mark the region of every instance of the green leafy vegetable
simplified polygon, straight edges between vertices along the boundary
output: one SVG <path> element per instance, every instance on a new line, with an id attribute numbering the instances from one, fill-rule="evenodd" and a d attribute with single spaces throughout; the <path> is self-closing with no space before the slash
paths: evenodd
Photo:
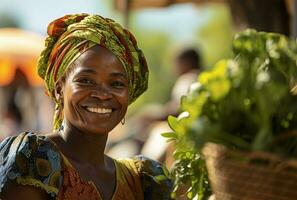
<path id="1" fill-rule="evenodd" d="M 236 35 L 233 44 L 234 58 L 218 62 L 211 71 L 203 72 L 198 78 L 197 83 L 193 84 L 187 96 L 182 98 L 181 105 L 182 114 L 178 118 L 168 117 L 168 123 L 175 133 L 163 135 L 176 143 L 176 150 L 174 155 L 176 162 L 174 172 L 176 191 L 182 184 L 188 184 L 190 187 L 187 193 L 190 199 L 204 200 L 208 198 L 211 192 L 204 161 L 201 151 L 206 142 L 212 142 L 224 145 L 231 149 L 238 149 L 244 151 L 254 151 L 258 150 L 270 152 L 289 157 L 297 157 L 297 136 L 291 137 L 289 133 L 297 129 L 297 98 L 294 94 L 295 86 L 297 82 L 297 46 L 296 41 L 292 41 L 280 34 L 260 32 L 253 30 L 247 30 Z"/>

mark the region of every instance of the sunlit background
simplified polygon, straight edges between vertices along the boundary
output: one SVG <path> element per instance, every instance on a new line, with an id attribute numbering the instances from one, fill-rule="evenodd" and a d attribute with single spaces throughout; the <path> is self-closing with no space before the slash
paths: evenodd
<path id="1" fill-rule="evenodd" d="M 261 22 L 256 22 L 248 17 L 242 17 L 242 13 L 250 12 L 241 8 L 236 1 L 229 0 L 199 1 L 179 1 L 188 3 L 170 4 L 171 0 L 167 5 L 161 1 L 151 0 L 155 6 L 140 6 L 134 9 L 133 5 L 129 12 L 115 4 L 124 4 L 125 0 L 77 0 L 73 1 L 67 0 L 28 0 L 24 1 L 16 0 L 0 0 L 0 28 L 14 27 L 27 31 L 22 42 L 10 42 L 8 38 L 3 39 L 0 47 L 0 138 L 27 130 L 32 130 L 38 132 L 47 133 L 51 132 L 52 122 L 53 105 L 44 94 L 43 85 L 34 72 L 39 49 L 43 47 L 43 40 L 46 35 L 47 24 L 54 19 L 70 13 L 95 13 L 111 18 L 128 27 L 135 35 L 147 58 L 150 71 L 149 90 L 131 106 L 126 119 L 126 125 L 117 127 L 110 139 L 110 147 L 114 148 L 111 155 L 125 152 L 124 156 L 140 152 L 152 132 L 156 130 L 158 134 L 169 129 L 164 124 L 155 129 L 150 125 L 145 124 L 140 120 L 151 118 L 153 113 L 158 111 L 164 105 L 171 100 L 173 88 L 178 77 L 176 73 L 175 64 L 176 55 L 183 49 L 190 48 L 194 49 L 200 54 L 202 71 L 209 69 L 219 60 L 230 56 L 232 36 L 237 31 L 249 27 L 261 29 L 258 25 L 262 23 L 264 31 L 270 28 Z M 292 15 L 292 1 L 285 1 L 288 18 Z M 273 20 L 268 14 L 257 10 L 255 16 L 264 20 L 260 15 L 267 14 L 266 21 Z M 277 1 L 271 1 L 269 5 L 274 7 L 271 11 L 277 17 L 273 9 L 281 9 L 275 5 Z M 146 143 L 153 144 L 160 141 L 159 136 Z M 275 31 L 282 30 L 288 34 L 286 28 L 281 29 L 274 25 Z M 253 9 L 259 9 L 266 6 L 262 5 Z M 283 21 L 277 22 L 273 21 L 277 24 L 284 24 Z M 147 152 L 151 152 L 150 148 L 146 146 Z M 17 46 L 24 42 L 23 47 Z M 161 154 L 155 156 L 158 160 Z M 159 152 L 165 151 L 166 146 Z M 14 52 L 9 54 L 8 50 Z M 25 43 L 34 40 L 29 44 Z"/>

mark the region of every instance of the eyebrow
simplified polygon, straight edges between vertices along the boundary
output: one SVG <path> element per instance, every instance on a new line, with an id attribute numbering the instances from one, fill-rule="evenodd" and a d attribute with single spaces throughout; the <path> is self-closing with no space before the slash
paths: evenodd
<path id="1" fill-rule="evenodd" d="M 110 76 L 119 77 L 127 78 L 126 74 L 119 72 L 114 72 L 110 74 L 112 75 Z"/>
<path id="2" fill-rule="evenodd" d="M 86 69 L 79 70 L 79 73 L 85 73 L 96 74 L 96 71 L 90 68 Z"/>
<path id="3" fill-rule="evenodd" d="M 84 73 L 95 74 L 97 73 L 94 69 L 88 68 L 86 69 L 79 70 L 79 73 Z M 117 72 L 113 72 L 112 71 L 111 76 L 116 77 L 128 78 L 127 77 L 125 73 Z"/>

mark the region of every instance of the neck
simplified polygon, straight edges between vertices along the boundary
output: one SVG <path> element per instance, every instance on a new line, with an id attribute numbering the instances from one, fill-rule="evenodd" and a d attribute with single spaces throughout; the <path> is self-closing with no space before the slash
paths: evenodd
<path id="1" fill-rule="evenodd" d="M 99 134 L 86 133 L 72 126 L 65 122 L 64 129 L 58 133 L 62 139 L 65 147 L 64 152 L 68 158 L 76 162 L 81 163 L 87 163 L 95 165 L 101 165 L 101 166 L 106 164 L 106 157 L 104 153 L 107 140 L 108 134 L 101 135 Z"/>

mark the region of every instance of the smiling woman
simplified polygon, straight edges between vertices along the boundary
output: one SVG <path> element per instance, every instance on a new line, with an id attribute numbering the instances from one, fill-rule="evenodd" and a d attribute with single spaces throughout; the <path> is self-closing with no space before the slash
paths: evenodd
<path id="1" fill-rule="evenodd" d="M 107 134 L 124 118 L 128 105 L 128 80 L 122 63 L 117 58 L 117 57 L 108 50 L 98 45 L 96 45 L 79 57 L 73 64 L 72 71 L 67 75 L 66 80 L 58 82 L 60 90 L 59 90 L 57 95 L 63 97 L 65 121 L 65 126 L 73 126 L 90 134 Z"/>
<path id="2" fill-rule="evenodd" d="M 76 15 L 67 15 L 52 22 L 48 27 L 48 36 L 45 47 L 39 59 L 38 70 L 40 76 L 44 79 L 48 94 L 56 102 L 56 110 L 54 118 L 54 132 L 46 135 L 37 135 L 31 132 L 26 132 L 19 135 L 5 139 L 0 145 L 0 199 L 31 199 L 96 200 L 104 200 L 111 199 L 115 200 L 170 199 L 172 184 L 164 167 L 160 164 L 142 156 L 126 159 L 116 160 L 104 154 L 105 147 L 109 132 L 124 118 L 128 106 L 147 89 L 148 71 L 146 62 L 142 52 L 138 47 L 134 36 L 128 31 L 112 20 L 96 15 L 78 14 Z"/>

